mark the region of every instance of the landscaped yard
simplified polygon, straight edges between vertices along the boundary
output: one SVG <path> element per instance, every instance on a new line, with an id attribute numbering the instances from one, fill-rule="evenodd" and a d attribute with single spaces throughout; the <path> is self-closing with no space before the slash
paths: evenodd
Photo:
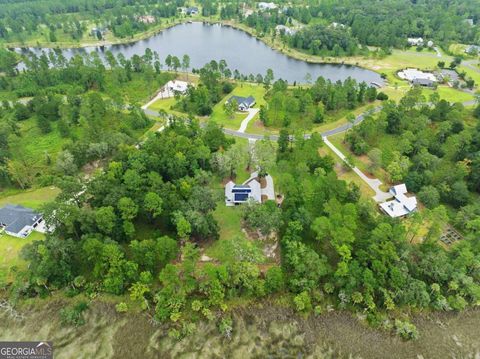
<path id="1" fill-rule="evenodd" d="M 224 104 L 232 95 L 245 97 L 252 96 L 256 99 L 256 104 L 252 107 L 257 108 L 265 104 L 264 96 L 266 92 L 264 86 L 248 83 L 240 83 L 232 92 L 224 97 L 219 103 L 214 106 L 211 118 L 213 120 L 219 124 L 232 129 L 238 129 L 242 121 L 247 115 L 247 113 L 235 113 L 234 118 L 229 118 L 224 110 Z M 249 122 L 251 123 L 255 121 L 258 115 Z"/>

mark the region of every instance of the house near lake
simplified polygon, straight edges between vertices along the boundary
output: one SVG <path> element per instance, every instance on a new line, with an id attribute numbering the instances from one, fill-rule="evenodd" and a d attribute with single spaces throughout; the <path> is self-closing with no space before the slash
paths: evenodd
<path id="1" fill-rule="evenodd" d="M 235 96 L 231 96 L 227 101 L 228 105 L 229 104 L 233 101 L 237 101 L 236 102 L 238 106 L 238 110 L 244 112 L 251 108 L 256 102 L 254 97 L 252 96 L 247 97 Z"/>
<path id="2" fill-rule="evenodd" d="M 0 209 L 0 227 L 9 235 L 20 238 L 25 238 L 35 229 L 41 229 L 38 227 L 44 228 L 42 215 L 29 208 L 17 205 L 8 204 L 1 208 Z M 44 232 L 43 230 L 39 230 L 40 232 Z"/>
<path id="3" fill-rule="evenodd" d="M 406 216 L 416 211 L 417 209 L 417 201 L 415 196 L 409 197 L 406 196 L 407 192 L 406 184 L 402 184 L 391 187 L 389 192 L 395 199 L 379 204 L 380 207 L 383 212 L 393 218 L 397 218 Z"/>
<path id="4" fill-rule="evenodd" d="M 192 16 L 196 15 L 200 12 L 199 11 L 198 7 L 197 7 L 193 6 L 195 7 L 190 7 L 186 8 L 185 13 L 187 14 L 185 15 Z"/>
<path id="5" fill-rule="evenodd" d="M 437 79 L 434 74 L 416 69 L 406 69 L 398 72 L 398 76 L 402 79 L 409 81 L 413 85 L 418 85 L 426 87 L 433 87 L 437 84 Z"/>

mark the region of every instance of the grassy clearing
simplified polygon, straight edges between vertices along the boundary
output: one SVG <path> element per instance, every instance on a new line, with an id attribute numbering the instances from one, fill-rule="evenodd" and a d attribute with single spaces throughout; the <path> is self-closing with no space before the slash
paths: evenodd
<path id="1" fill-rule="evenodd" d="M 352 171 L 345 168 L 343 161 L 339 159 L 337 155 L 327 146 L 324 146 L 319 149 L 319 154 L 323 156 L 328 155 L 332 157 L 336 162 L 334 169 L 339 179 L 346 181 L 348 183 L 355 183 L 360 189 L 362 197 L 366 198 L 370 198 L 374 196 L 375 192 L 356 174 Z"/>
<path id="2" fill-rule="evenodd" d="M 366 156 L 355 156 L 350 150 L 348 146 L 344 141 L 345 133 L 341 133 L 329 137 L 330 142 L 341 151 L 345 155 L 349 154 L 353 160 L 354 165 L 359 168 L 362 172 L 371 177 L 379 178 L 385 185 L 390 183 L 388 175 L 386 171 L 381 168 L 377 169 L 372 172 L 370 166 L 370 159 Z M 389 143 L 393 138 L 386 137 L 386 139 L 381 139 L 382 143 L 378 146 L 383 152 L 385 148 L 395 148 L 394 146 L 395 142 Z"/>
<path id="3" fill-rule="evenodd" d="M 472 94 L 461 91 L 457 89 L 446 86 L 438 86 L 437 90 L 425 89 L 423 90 L 423 94 L 426 96 L 427 100 L 432 93 L 437 92 L 442 100 L 444 99 L 452 103 L 458 102 L 462 103 L 463 102 L 469 101 L 474 99 L 474 96 Z"/>
<path id="4" fill-rule="evenodd" d="M 46 187 L 42 188 L 23 191 L 14 191 L 4 192 L 0 193 L 0 206 L 3 206 L 7 204 L 16 204 L 35 209 L 40 209 L 43 204 L 49 202 L 53 201 L 60 192 L 59 188 L 53 187 Z"/>

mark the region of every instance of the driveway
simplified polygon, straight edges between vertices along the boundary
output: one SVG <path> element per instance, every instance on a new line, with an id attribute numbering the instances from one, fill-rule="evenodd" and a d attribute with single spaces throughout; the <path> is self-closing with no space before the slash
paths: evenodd
<path id="1" fill-rule="evenodd" d="M 375 201 L 379 203 L 383 202 L 392 197 L 391 194 L 380 189 L 382 182 L 378 179 L 374 178 L 374 179 L 367 177 L 361 170 L 354 166 L 353 171 L 375 192 L 375 196 L 372 197 Z M 339 150 L 329 141 L 327 137 L 323 136 L 322 138 L 324 142 L 338 157 L 345 162 L 347 162 L 346 157 L 343 153 Z"/>
<path id="2" fill-rule="evenodd" d="M 246 118 L 242 121 L 239 130 L 238 128 L 238 132 L 243 133 L 244 133 L 248 125 L 248 124 L 255 116 L 259 111 L 259 109 L 257 108 L 252 108 L 248 109 L 248 114 Z"/>

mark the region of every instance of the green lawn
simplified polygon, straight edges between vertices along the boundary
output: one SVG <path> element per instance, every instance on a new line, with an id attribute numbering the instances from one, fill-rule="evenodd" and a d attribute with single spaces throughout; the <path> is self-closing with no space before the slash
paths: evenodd
<path id="1" fill-rule="evenodd" d="M 225 114 L 223 106 L 226 101 L 233 95 L 245 97 L 252 96 L 256 99 L 255 109 L 266 103 L 264 97 L 266 92 L 264 86 L 260 85 L 248 83 L 241 83 L 236 86 L 232 92 L 224 97 L 219 103 L 214 106 L 212 114 L 210 118 L 214 121 L 223 126 L 227 128 L 235 129 L 239 128 L 242 121 L 247 115 L 246 113 L 235 113 L 234 118 L 230 118 Z M 258 115 L 250 121 L 250 123 L 254 122 L 258 116 Z"/>
<path id="2" fill-rule="evenodd" d="M 10 236 L 4 233 L 0 234 L 0 283 L 13 280 L 13 273 L 10 268 L 15 266 L 21 269 L 25 266 L 25 262 L 19 258 L 18 254 L 24 245 L 35 240 L 43 240 L 44 235 L 37 232 L 33 232 L 26 238 L 18 238 Z M 15 204 L 39 210 L 43 204 L 47 202 L 53 201 L 60 191 L 59 188 L 51 187 L 42 188 L 24 191 L 9 191 L 0 193 L 0 207 L 9 204 Z"/>
<path id="3" fill-rule="evenodd" d="M 44 235 L 37 232 L 33 232 L 26 238 L 18 238 L 10 236 L 6 234 L 0 234 L 0 283 L 9 283 L 14 279 L 15 271 L 16 270 L 26 269 L 26 262 L 19 257 L 19 254 L 24 245 L 35 240 L 44 240 Z"/>
<path id="4" fill-rule="evenodd" d="M 53 201 L 60 191 L 57 187 L 45 187 L 43 188 L 35 189 L 23 191 L 18 191 L 16 194 L 14 191 L 4 192 L 0 192 L 0 206 L 3 206 L 7 204 L 16 204 L 35 209 L 39 209 L 45 203 Z"/>
<path id="5" fill-rule="evenodd" d="M 452 103 L 456 102 L 460 102 L 460 103 L 472 100 L 475 98 L 472 94 L 461 91 L 457 89 L 446 86 L 438 86 L 437 90 L 425 89 L 423 90 L 423 94 L 426 96 L 427 100 L 432 93 L 436 91 L 439 95 L 441 99 L 444 99 Z"/>

